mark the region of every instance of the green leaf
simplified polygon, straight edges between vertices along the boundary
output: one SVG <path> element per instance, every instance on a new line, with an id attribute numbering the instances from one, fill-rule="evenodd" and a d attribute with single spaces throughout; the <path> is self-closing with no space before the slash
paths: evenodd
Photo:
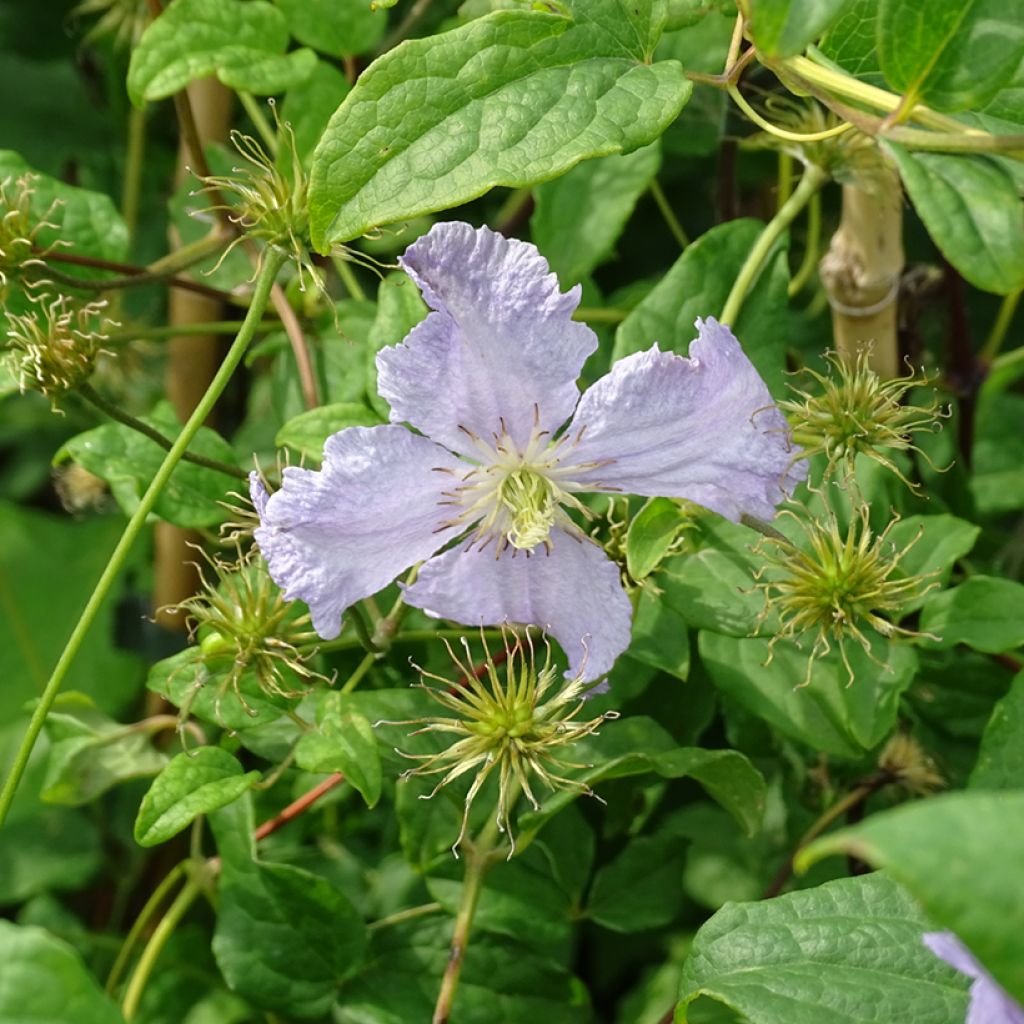
<path id="1" fill-rule="evenodd" d="M 878 87 L 885 87 L 886 83 L 879 66 L 876 32 L 879 9 L 878 0 L 851 0 L 844 8 L 842 13 L 820 44 L 820 49 L 825 56 L 851 75 Z"/>
<path id="2" fill-rule="evenodd" d="M 167 756 L 153 748 L 149 734 L 120 724 L 101 712 L 87 695 L 73 691 L 69 691 L 59 695 L 46 720 L 45 726 L 50 745 L 48 769 L 41 796 L 44 801 L 75 806 L 90 802 L 111 787 L 123 781 L 157 774 L 167 762 Z"/>
<path id="3" fill-rule="evenodd" d="M 166 455 L 166 451 L 154 441 L 121 423 L 108 423 L 71 438 L 53 456 L 56 465 L 70 458 L 108 483 L 125 515 L 133 514 Z M 178 526 L 193 528 L 213 526 L 224 520 L 225 512 L 218 503 L 226 498 L 227 492 L 240 486 L 239 480 L 214 470 L 183 461 L 178 464 L 157 500 L 154 510 L 156 515 Z M 232 446 L 210 428 L 201 427 L 189 447 L 193 453 L 237 466 Z M 144 420 L 172 441 L 180 432 L 181 426 L 169 402 L 162 402 Z"/>
<path id="4" fill-rule="evenodd" d="M 281 107 L 281 120 L 292 125 L 295 135 L 297 152 L 303 165 L 307 165 L 318 142 L 331 116 L 349 92 L 350 86 L 344 75 L 327 61 L 319 60 L 308 77 L 289 88 Z"/>
<path id="5" fill-rule="evenodd" d="M 877 29 L 877 45 L 882 70 L 891 87 L 937 109 L 949 111 L 983 107 L 1013 75 L 1024 53 L 1024 23 L 1010 12 L 1001 0 L 946 0 L 925 4 L 912 0 L 879 0 Z"/>
<path id="6" fill-rule="evenodd" d="M 640 591 L 634 614 L 632 640 L 626 657 L 658 669 L 684 681 L 688 678 L 690 665 L 690 644 L 686 623 L 675 609 L 649 589 Z"/>
<path id="7" fill-rule="evenodd" d="M 350 240 L 380 225 L 463 203 L 500 184 L 518 188 L 551 178 L 588 157 L 627 153 L 653 141 L 676 116 L 693 89 L 676 62 L 644 63 L 646 42 L 631 19 L 632 5 L 613 0 L 571 0 L 572 18 L 533 10 L 499 11 L 446 33 L 404 43 L 377 60 L 362 75 L 329 124 L 312 162 L 309 196 L 313 245 L 324 252 L 335 242 Z"/>
<path id="8" fill-rule="evenodd" d="M 372 426 L 381 423 L 380 417 L 365 405 L 353 402 L 340 402 L 321 406 L 302 413 L 286 422 L 278 431 L 275 440 L 277 446 L 288 446 L 309 457 L 320 460 L 323 454 L 323 447 L 327 438 L 345 428 L 356 426 Z"/>
<path id="9" fill-rule="evenodd" d="M 3 964 L 3 982 L 0 986 L 0 1019 L 11 1024 L 69 1024 L 121 1024 L 123 1019 L 112 1001 L 105 995 L 94 977 L 89 973 L 77 952 L 69 945 L 37 927 L 20 927 L 8 921 L 0 921 L 0 960 Z"/>
<path id="10" fill-rule="evenodd" d="M 815 40 L 843 11 L 850 0 L 747 0 L 746 5 L 751 33 L 756 46 L 761 53 L 773 57 L 786 57 L 801 53 L 809 43 Z"/>
<path id="11" fill-rule="evenodd" d="M 999 163 L 985 156 L 911 152 L 893 143 L 882 143 L 896 162 L 908 194 L 934 242 L 949 261 L 970 283 L 983 290 L 1006 295 L 1024 286 L 1024 209 L 1012 179 Z"/>
<path id="12" fill-rule="evenodd" d="M 936 641 L 925 641 L 931 646 L 947 649 L 962 643 L 986 653 L 1002 653 L 1024 644 L 1024 585 L 1004 578 L 978 575 L 971 577 L 957 587 L 928 595 L 923 605 L 920 630 L 940 638 Z"/>
<path id="13" fill-rule="evenodd" d="M 996 704 L 982 738 L 977 760 L 968 785 L 975 789 L 1024 789 L 1024 671 L 1015 677 L 1008 693 Z"/>
<path id="14" fill-rule="evenodd" d="M 964 1019 L 967 1009 L 967 982 L 924 947 L 922 935 L 929 925 L 911 897 L 892 880 L 877 874 L 835 881 L 767 901 L 726 905 L 699 929 L 684 967 L 676 1020 L 685 1023 L 689 1005 L 701 995 L 726 1004 L 755 1024 L 861 1024 L 905 1021 L 917 1024 L 951 1024 Z"/>
<path id="15" fill-rule="evenodd" d="M 848 675 L 836 652 L 816 661 L 810 684 L 802 686 L 807 670 L 808 651 L 797 648 L 792 642 L 779 641 L 769 664 L 768 639 L 740 639 L 702 631 L 698 639 L 702 660 L 716 687 L 784 734 L 819 751 L 856 759 L 888 737 L 896 723 L 900 696 L 913 680 L 917 667 L 916 652 L 910 647 L 878 642 L 872 652 L 883 664 L 878 666 L 852 641 L 848 642 L 848 654 L 855 673 L 854 683 L 848 685 Z"/>
<path id="16" fill-rule="evenodd" d="M 300 1018 L 316 1018 L 328 1013 L 344 977 L 357 968 L 367 941 L 364 921 L 343 893 L 330 881 L 294 866 L 225 858 L 219 893 L 218 917 L 213 942 L 214 956 L 230 987 L 256 1006 Z"/>
<path id="17" fill-rule="evenodd" d="M 654 143 L 627 155 L 619 155 L 584 161 L 557 179 L 540 185 L 535 192 L 536 207 L 530 221 L 532 238 L 564 285 L 578 282 L 609 257 L 639 198 L 649 186 L 660 165 L 660 145 Z"/>
<path id="18" fill-rule="evenodd" d="M 601 868 L 595 875 L 586 908 L 587 917 L 614 931 L 627 933 L 662 927 L 670 923 L 681 908 L 684 897 L 681 883 L 686 842 L 675 834 L 635 837 L 616 858 Z"/>
<path id="19" fill-rule="evenodd" d="M 259 779 L 260 773 L 256 771 L 245 773 L 236 758 L 223 749 L 216 747 L 201 747 L 196 750 L 177 754 L 156 779 L 142 800 L 134 828 L 135 839 L 142 846 L 153 846 L 165 841 L 184 829 L 197 817 L 233 802 Z"/>
<path id="20" fill-rule="evenodd" d="M 815 841 L 797 857 L 798 871 L 830 854 L 844 852 L 883 868 L 908 889 L 937 923 L 955 932 L 1008 992 L 1019 1001 L 1024 999 L 1024 932 L 1019 926 L 1024 917 L 1024 888 L 1020 884 L 1020 867 L 1024 862 L 1024 792 L 988 793 L 973 791 L 946 794 L 874 814 L 857 826 L 846 828 Z"/>
<path id="21" fill-rule="evenodd" d="M 645 579 L 661 562 L 668 552 L 683 526 L 689 518 L 682 510 L 677 502 L 667 498 L 650 498 L 630 522 L 626 536 L 626 556 L 627 570 L 633 579 L 639 581 Z"/>
<path id="22" fill-rule="evenodd" d="M 696 338 L 695 319 L 720 313 L 733 282 L 764 226 L 758 220 L 739 219 L 714 227 L 689 246 L 641 303 L 621 323 L 616 333 L 613 359 L 648 349 L 656 341 L 662 349 L 688 355 L 689 343 Z M 781 394 L 784 385 L 787 291 L 786 239 L 782 240 L 773 250 L 745 302 L 734 331 L 747 354 L 774 394 Z"/>
<path id="23" fill-rule="evenodd" d="M 379 10 L 368 0 L 286 0 L 274 0 L 285 16 L 291 34 L 301 43 L 335 57 L 353 56 L 367 52 L 380 40 L 387 25 L 387 16 L 383 10 Z"/>
<path id="24" fill-rule="evenodd" d="M 900 560 L 900 572 L 908 576 L 917 575 L 943 585 L 948 582 L 954 564 L 971 551 L 981 531 L 979 526 L 950 515 L 917 515 L 899 520 L 889 533 L 888 541 L 896 551 L 913 544 Z M 920 608 L 928 597 L 925 593 L 902 604 L 900 613 L 905 615 Z"/>
<path id="25" fill-rule="evenodd" d="M 764 807 L 765 787 L 763 778 L 747 758 L 735 751 L 679 747 L 668 733 L 652 720 L 643 716 L 634 716 L 604 726 L 599 735 L 582 740 L 572 748 L 572 760 L 588 764 L 588 768 L 571 776 L 575 781 L 592 788 L 601 781 L 652 773 L 670 779 L 689 777 L 697 781 L 711 797 L 723 806 L 750 836 L 759 828 Z M 534 834 L 562 808 L 579 796 L 580 789 L 558 790 L 544 801 L 540 811 L 522 816 L 521 832 Z"/>
<path id="26" fill-rule="evenodd" d="M 300 50 L 285 54 L 290 39 L 286 18 L 274 5 L 261 0 L 175 0 L 146 29 L 132 54 L 127 81 L 129 97 L 135 105 L 173 95 L 191 81 L 214 73 L 226 86 L 260 94 L 280 92 L 311 74 L 317 59 L 312 51 Z"/>
<path id="27" fill-rule="evenodd" d="M 347 781 L 359 791 L 370 808 L 379 800 L 382 784 L 382 766 L 376 738 L 369 720 L 359 714 L 345 709 L 345 699 L 341 693 L 329 692 L 322 696 L 317 709 L 317 730 L 303 733 L 295 750 L 296 764 L 305 771 L 316 773 L 343 773 Z"/>

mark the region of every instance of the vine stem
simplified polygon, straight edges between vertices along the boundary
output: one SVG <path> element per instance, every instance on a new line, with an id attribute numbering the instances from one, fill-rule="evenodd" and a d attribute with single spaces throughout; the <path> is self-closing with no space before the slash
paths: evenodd
<path id="1" fill-rule="evenodd" d="M 485 875 L 493 860 L 493 850 L 499 831 L 496 817 L 492 817 L 467 852 L 464 880 L 447 962 L 432 1019 L 432 1024 L 448 1024 L 468 944 L 473 921 L 481 892 Z"/>
<path id="2" fill-rule="evenodd" d="M 78 394 L 106 415 L 148 438 L 169 453 L 173 447 L 172 440 L 153 427 L 123 410 L 114 403 L 107 400 L 87 382 L 78 386 Z M 248 473 L 236 466 L 186 451 L 181 456 L 182 460 L 246 482 L 248 481 Z"/>
<path id="3" fill-rule="evenodd" d="M 1019 289 L 1004 296 L 997 316 L 989 335 L 979 353 L 980 360 L 987 363 L 991 363 L 999 353 L 1021 297 L 1023 291 Z"/>
<path id="4" fill-rule="evenodd" d="M 677 218 L 659 182 L 656 177 L 651 179 L 649 190 L 659 209 L 665 222 L 680 248 L 684 251 L 689 244 L 689 239 Z"/>
<path id="5" fill-rule="evenodd" d="M 138 218 L 141 183 L 144 161 L 146 137 L 146 108 L 132 105 L 129 112 L 124 175 L 121 206 L 122 217 L 128 230 L 129 250 L 134 248 Z"/>
<path id="6" fill-rule="evenodd" d="M 155 929 L 144 949 L 127 987 L 122 1004 L 122 1013 L 126 1021 L 131 1021 L 137 1012 L 142 995 L 151 973 L 161 952 L 182 918 L 202 891 L 200 883 L 194 878 L 189 878 Z"/>
<path id="7" fill-rule="evenodd" d="M 828 179 L 827 173 L 813 163 L 806 168 L 795 190 L 767 225 L 750 251 L 733 285 L 719 318 L 724 324 L 734 325 L 747 295 L 756 280 L 773 245 L 801 211 Z"/>
<path id="8" fill-rule="evenodd" d="M 273 285 L 284 258 L 274 250 L 268 249 L 245 320 L 217 373 L 165 458 L 130 519 L 66 644 L 35 708 L 0 795 L 0 826 L 5 821 L 15 794 L 45 720 L 80 647 L 159 496 L 185 451 L 208 416 L 241 360 L 261 321 Z"/>

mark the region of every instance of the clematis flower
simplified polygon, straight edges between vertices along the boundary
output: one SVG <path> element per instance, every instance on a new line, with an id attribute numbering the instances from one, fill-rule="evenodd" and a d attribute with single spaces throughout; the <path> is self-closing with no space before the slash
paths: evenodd
<path id="1" fill-rule="evenodd" d="M 971 978 L 970 1000 L 965 1024 L 1024 1024 L 1024 1008 L 1005 991 L 998 983 L 978 962 L 967 948 L 953 932 L 941 932 L 925 933 L 922 937 L 924 943 L 930 951 L 957 971 Z"/>
<path id="2" fill-rule="evenodd" d="M 713 320 L 699 321 L 689 359 L 653 348 L 622 359 L 581 397 L 576 382 L 585 361 L 598 345 L 595 334 L 571 318 L 580 298 L 579 286 L 564 294 L 535 246 L 461 223 L 441 223 L 411 245 L 400 261 L 433 311 L 402 342 L 377 354 L 379 390 L 391 407 L 391 425 L 347 428 L 327 439 L 320 471 L 287 468 L 281 489 L 268 498 L 256 479 L 252 488 L 263 525 L 254 532 L 273 577 L 289 597 L 309 604 L 314 628 L 325 640 L 338 636 L 344 609 L 388 584 L 404 569 L 424 561 L 404 600 L 434 616 L 470 625 L 534 624 L 556 637 L 569 659 L 571 677 L 584 663 L 588 681 L 604 676 L 630 641 L 632 609 L 614 564 L 572 518 L 589 514 L 577 495 L 589 491 L 686 498 L 737 521 L 745 514 L 767 520 L 806 467 L 791 458 L 785 421 L 731 331 Z"/>

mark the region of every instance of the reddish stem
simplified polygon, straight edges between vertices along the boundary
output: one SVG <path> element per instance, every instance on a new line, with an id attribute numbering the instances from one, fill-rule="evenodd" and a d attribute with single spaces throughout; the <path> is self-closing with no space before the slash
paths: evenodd
<path id="1" fill-rule="evenodd" d="M 345 781 L 343 773 L 334 773 L 287 806 L 275 816 L 259 826 L 254 833 L 254 841 L 259 842 L 276 831 L 284 825 L 302 814 L 324 795 L 336 786 Z"/>

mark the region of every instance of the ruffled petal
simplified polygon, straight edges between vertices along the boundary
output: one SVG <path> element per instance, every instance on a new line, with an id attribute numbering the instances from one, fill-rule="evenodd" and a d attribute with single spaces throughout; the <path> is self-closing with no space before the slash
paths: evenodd
<path id="1" fill-rule="evenodd" d="M 563 457 L 566 464 L 599 464 L 574 476 L 575 481 L 597 490 L 606 489 L 641 495 L 686 498 L 736 521 L 744 514 L 771 520 L 779 501 L 806 475 L 806 462 L 794 463 L 786 423 L 763 382 L 729 329 L 711 318 L 696 321 L 699 336 L 691 345 L 689 359 L 654 348 L 622 359 L 583 395 L 567 434 L 583 436 L 579 443 Z"/>
<path id="2" fill-rule="evenodd" d="M 970 1002 L 965 1024 L 1024 1024 L 1024 1008 L 1007 993 L 978 962 L 970 951 L 953 932 L 946 931 L 926 933 L 921 938 L 927 948 L 957 971 L 974 980 L 970 988 Z"/>
<path id="3" fill-rule="evenodd" d="M 263 502 L 254 483 L 254 498 L 263 524 L 253 532 L 271 575 L 289 600 L 300 599 L 308 603 L 315 630 L 326 640 L 339 635 L 342 614 L 348 606 L 388 585 L 402 570 L 430 556 L 459 530 L 442 525 L 451 515 L 443 497 L 461 463 L 440 446 L 399 426 L 351 427 L 328 438 L 320 472 L 291 467 L 284 469 L 282 487 Z"/>
<path id="4" fill-rule="evenodd" d="M 630 642 L 632 607 L 620 583 L 619 570 L 596 544 L 556 530 L 552 532 L 550 553 L 542 547 L 531 552 L 507 550 L 497 559 L 492 548 L 466 550 L 463 545 L 431 559 L 422 568 L 415 583 L 405 590 L 406 601 L 431 615 L 474 626 L 500 624 L 504 622 L 536 625 L 554 636 L 569 658 L 570 676 L 578 672 L 586 654 L 585 679 L 594 680 L 607 673 Z"/>
<path id="5" fill-rule="evenodd" d="M 391 421 L 406 421 L 436 441 L 456 450 L 467 451 L 466 430 L 488 441 L 505 426 L 513 440 L 522 449 L 535 426 L 553 432 L 569 418 L 579 397 L 576 381 L 586 359 L 597 347 L 597 338 L 587 326 L 570 319 L 581 298 L 579 286 L 562 295 L 556 276 L 534 246 L 482 228 L 454 222 L 438 224 L 406 250 L 399 262 L 417 284 L 433 311 L 398 345 L 382 350 L 377 357 L 379 391 L 392 407 Z"/>

